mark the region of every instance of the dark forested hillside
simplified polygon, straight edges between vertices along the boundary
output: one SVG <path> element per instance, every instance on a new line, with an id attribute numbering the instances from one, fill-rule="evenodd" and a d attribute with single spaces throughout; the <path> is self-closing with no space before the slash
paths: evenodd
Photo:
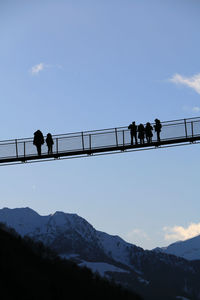
<path id="1" fill-rule="evenodd" d="M 15 233 L 1 226 L 0 231 L 0 261 L 1 279 L 0 284 L 1 294 L 5 300 L 10 299 L 27 299 L 32 300 L 49 299 L 72 299 L 71 297 L 79 299 L 124 299 L 141 299 L 140 297 L 95 275 L 88 269 L 79 267 L 75 264 L 66 260 L 62 260 L 55 254 L 41 243 L 36 243 L 29 239 L 23 239 Z"/>

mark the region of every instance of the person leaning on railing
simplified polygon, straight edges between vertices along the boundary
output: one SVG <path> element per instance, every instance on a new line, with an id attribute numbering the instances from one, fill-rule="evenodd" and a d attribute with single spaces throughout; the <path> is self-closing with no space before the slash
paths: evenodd
<path id="1" fill-rule="evenodd" d="M 160 142 L 160 134 L 162 126 L 161 122 L 159 121 L 161 120 L 155 119 L 155 123 L 154 127 L 155 131 L 157 134 L 157 141 Z"/>

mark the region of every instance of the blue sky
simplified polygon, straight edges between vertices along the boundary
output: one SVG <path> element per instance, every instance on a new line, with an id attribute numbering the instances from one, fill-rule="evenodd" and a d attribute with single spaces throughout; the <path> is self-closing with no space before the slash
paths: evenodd
<path id="1" fill-rule="evenodd" d="M 200 21 L 200 2 L 191 0 L 122 0 L 88 0 L 84 1 L 56 0 L 13 1 L 3 0 L 0 3 L 0 33 L 1 37 L 0 58 L 1 139 L 31 137 L 36 129 L 40 128 L 45 135 L 48 131 L 55 134 L 112 127 L 127 126 L 133 119 L 137 122 L 151 122 L 157 117 L 162 120 L 177 119 L 198 116 L 200 112 L 200 65 L 199 61 L 200 45 L 199 35 Z M 148 151 L 99 157 L 4 167 L 0 168 L 1 196 L 1 207 L 20 207 L 29 206 L 44 215 L 60 210 L 75 213 L 87 219 L 95 228 L 111 234 L 116 234 L 131 242 L 148 249 L 166 245 L 173 241 L 188 238 L 200 233 L 199 172 L 199 145 L 191 145 L 186 147 Z"/>

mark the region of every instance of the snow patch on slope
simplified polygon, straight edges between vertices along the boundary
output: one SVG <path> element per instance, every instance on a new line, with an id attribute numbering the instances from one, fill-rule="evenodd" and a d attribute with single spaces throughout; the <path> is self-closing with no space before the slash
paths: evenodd
<path id="1" fill-rule="evenodd" d="M 104 250 L 107 255 L 112 257 L 115 260 L 127 265 L 130 265 L 130 260 L 128 255 L 127 257 L 128 251 L 129 250 L 130 250 L 132 245 L 126 242 L 119 237 L 117 236 L 112 236 L 107 234 L 103 232 L 97 231 L 97 235 L 99 240 L 99 243 Z"/>
<path id="2" fill-rule="evenodd" d="M 79 266 L 84 267 L 86 267 L 90 269 L 95 273 L 95 272 L 99 273 L 99 275 L 103 277 L 103 276 L 107 275 L 104 273 L 109 272 L 117 272 L 130 273 L 129 271 L 122 269 L 110 264 L 101 262 L 91 262 L 83 261 L 83 262 L 79 264 Z"/>
<path id="3" fill-rule="evenodd" d="M 79 258 L 80 255 L 78 254 L 60 254 L 59 256 L 64 259 L 68 259 Z"/>

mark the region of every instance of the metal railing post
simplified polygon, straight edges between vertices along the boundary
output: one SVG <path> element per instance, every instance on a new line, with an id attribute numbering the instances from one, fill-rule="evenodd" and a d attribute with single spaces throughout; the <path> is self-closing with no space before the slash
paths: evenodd
<path id="1" fill-rule="evenodd" d="M 15 139 L 16 151 L 16 156 L 18 159 L 18 148 L 17 139 Z"/>
<path id="2" fill-rule="evenodd" d="M 82 139 L 82 144 L 83 152 L 85 148 L 84 147 L 84 137 L 83 132 L 81 133 Z"/>
<path id="3" fill-rule="evenodd" d="M 89 134 L 89 149 L 91 150 L 92 149 L 91 138 L 91 134 Z"/>
<path id="4" fill-rule="evenodd" d="M 186 119 L 184 119 L 185 129 L 185 133 L 186 139 L 188 137 L 187 134 L 187 128 Z"/>
<path id="5" fill-rule="evenodd" d="M 118 148 L 118 141 L 117 128 L 115 128 L 115 132 L 116 140 L 116 145 Z"/>
<path id="6" fill-rule="evenodd" d="M 58 155 L 58 138 L 56 138 L 56 152 Z"/>
<path id="7" fill-rule="evenodd" d="M 191 122 L 191 124 L 192 136 L 193 138 L 194 133 L 193 126 L 193 122 Z"/>
<path id="8" fill-rule="evenodd" d="M 24 158 L 26 155 L 26 150 L 25 141 L 24 144 Z"/>
<path id="9" fill-rule="evenodd" d="M 125 145 L 125 140 L 124 129 L 123 132 L 123 148 Z"/>

